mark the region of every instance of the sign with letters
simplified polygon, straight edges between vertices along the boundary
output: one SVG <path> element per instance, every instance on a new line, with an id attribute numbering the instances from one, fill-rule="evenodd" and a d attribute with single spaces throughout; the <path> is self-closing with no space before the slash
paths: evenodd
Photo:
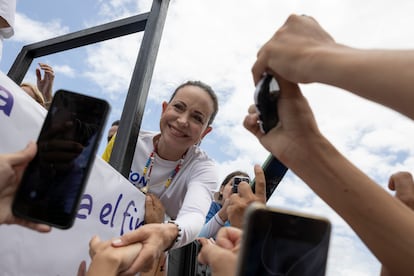
<path id="1" fill-rule="evenodd" d="M 54 229 L 49 233 L 40 233 L 15 225 L 0 225 L 0 269 L 3 275 L 64 275 L 73 276 L 77 274 L 78 268 L 82 260 L 90 262 L 89 251 L 89 241 L 95 234 L 104 240 L 113 238 L 140 227 L 143 223 L 145 207 L 145 196 L 139 191 L 134 186 L 107 163 L 97 156 L 81 201 L 76 220 L 73 227 L 67 230 Z M 36 141 L 47 111 L 36 102 L 8 77 L 0 72 L 0 125 L 1 129 L 0 154 L 18 151 L 24 148 L 30 140 Z"/>

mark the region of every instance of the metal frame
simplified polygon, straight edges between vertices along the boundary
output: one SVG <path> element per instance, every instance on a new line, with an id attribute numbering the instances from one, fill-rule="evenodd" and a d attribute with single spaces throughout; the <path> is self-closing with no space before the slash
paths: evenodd
<path id="1" fill-rule="evenodd" d="M 20 84 L 27 72 L 34 58 L 52 54 L 122 36 L 138 32 L 144 31 L 143 37 L 122 113 L 116 139 L 109 163 L 125 177 L 128 178 L 135 148 L 136 143 L 148 94 L 153 71 L 170 0 L 153 0 L 152 6 L 150 12 L 141 14 L 76 32 L 39 42 L 24 46 L 18 55 L 15 61 L 8 72 L 8 76 L 17 83 Z"/>

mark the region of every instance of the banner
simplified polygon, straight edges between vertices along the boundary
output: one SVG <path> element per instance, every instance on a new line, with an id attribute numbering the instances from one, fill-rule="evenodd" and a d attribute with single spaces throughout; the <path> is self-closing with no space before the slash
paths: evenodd
<path id="1" fill-rule="evenodd" d="M 97 155 L 86 188 L 81 201 L 77 217 L 73 227 L 67 230 L 54 229 L 49 233 L 39 233 L 16 225 L 0 225 L 0 275 L 64 275 L 72 276 L 76 275 L 80 262 L 84 260 L 90 263 L 89 250 L 89 241 L 94 235 L 98 235 L 104 240 L 119 236 L 126 232 L 136 229 L 143 224 L 145 205 L 145 196 L 139 191 L 126 179 Z M 1 131 L 0 148 L 0 154 L 18 151 L 24 148 L 30 140 L 36 141 L 47 111 L 36 102 L 8 77 L 0 72 L 0 127 Z"/>

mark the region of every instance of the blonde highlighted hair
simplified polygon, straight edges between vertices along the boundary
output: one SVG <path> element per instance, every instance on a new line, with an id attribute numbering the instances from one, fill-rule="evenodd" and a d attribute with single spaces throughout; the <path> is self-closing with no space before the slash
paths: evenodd
<path id="1" fill-rule="evenodd" d="M 30 83 L 24 82 L 20 85 L 21 88 L 26 87 L 32 90 L 32 91 L 34 95 L 34 100 L 40 104 L 44 107 L 45 107 L 45 100 L 42 93 L 40 91 L 36 85 Z"/>

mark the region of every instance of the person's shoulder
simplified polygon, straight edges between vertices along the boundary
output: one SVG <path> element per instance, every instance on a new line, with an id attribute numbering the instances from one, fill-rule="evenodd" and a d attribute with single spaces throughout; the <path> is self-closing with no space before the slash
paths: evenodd
<path id="1" fill-rule="evenodd" d="M 158 132 L 146 130 L 142 130 L 142 128 L 139 132 L 139 136 L 146 137 L 151 137 L 155 136 Z"/>
<path id="2" fill-rule="evenodd" d="M 144 149 L 145 153 L 147 152 L 145 151 L 152 151 L 153 149 L 153 138 L 157 133 L 152 131 L 142 130 L 140 130 L 137 140 L 135 151 L 137 153 L 142 153 Z"/>
<path id="3" fill-rule="evenodd" d="M 139 135 L 139 139 L 144 140 L 151 140 L 152 142 L 152 138 L 158 133 L 154 131 L 142 130 L 140 130 Z"/>

